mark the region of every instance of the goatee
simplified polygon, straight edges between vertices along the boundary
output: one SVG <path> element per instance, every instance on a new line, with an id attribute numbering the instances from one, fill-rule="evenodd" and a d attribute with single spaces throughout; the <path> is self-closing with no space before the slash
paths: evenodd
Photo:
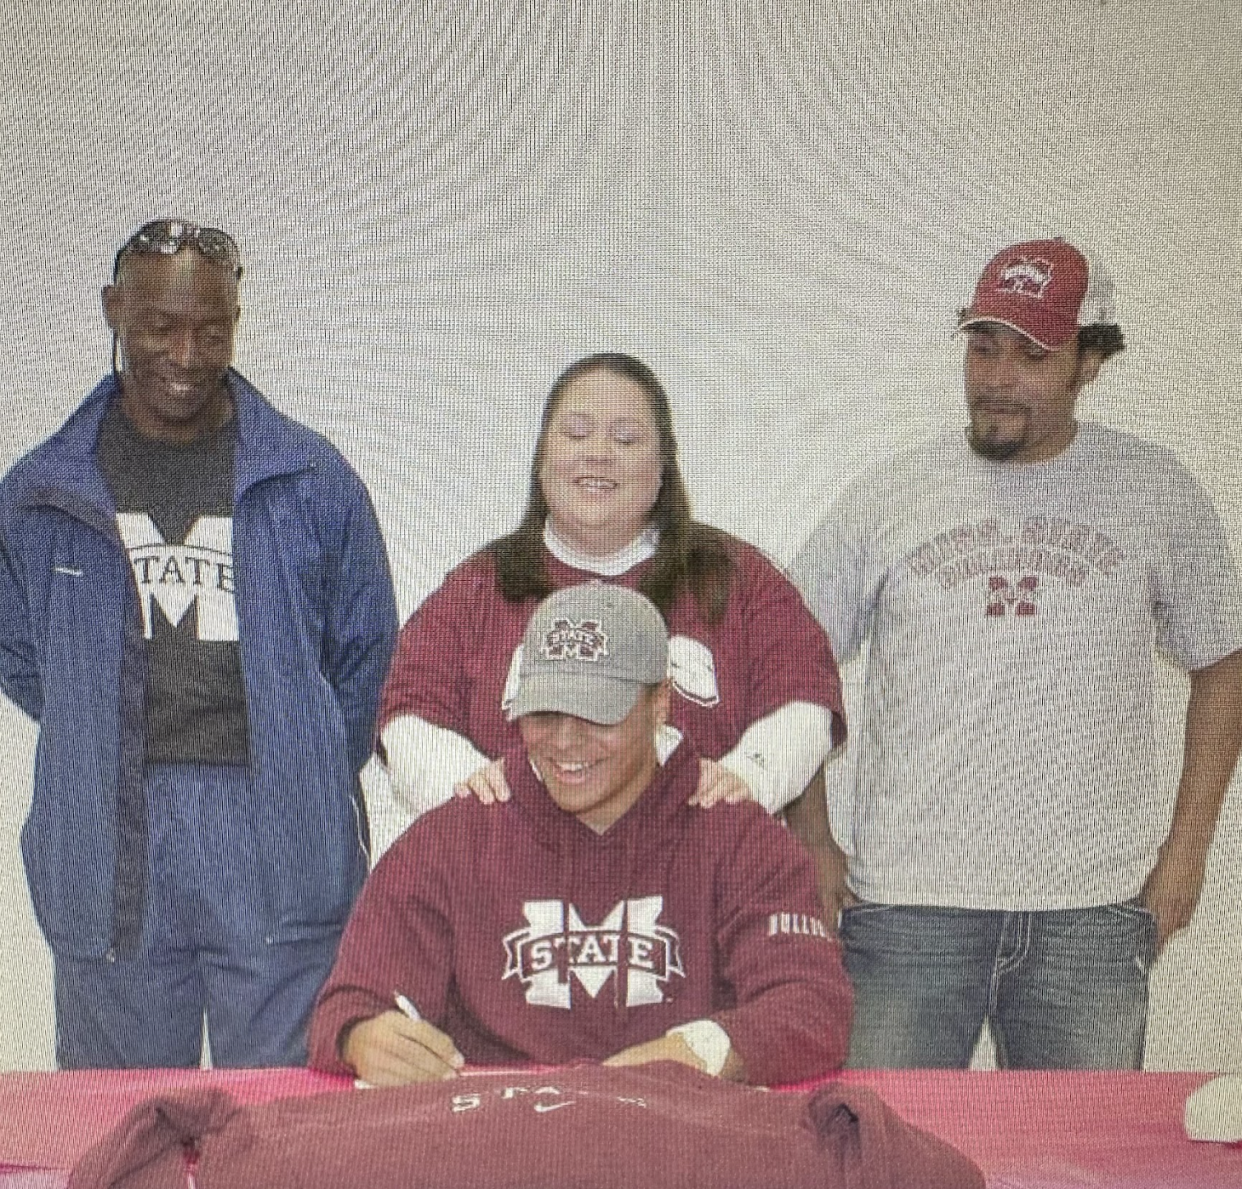
<path id="1" fill-rule="evenodd" d="M 1000 439 L 981 434 L 972 424 L 967 431 L 968 443 L 973 451 L 980 456 L 992 461 L 1006 461 L 1014 457 L 1025 445 L 1023 438 Z"/>

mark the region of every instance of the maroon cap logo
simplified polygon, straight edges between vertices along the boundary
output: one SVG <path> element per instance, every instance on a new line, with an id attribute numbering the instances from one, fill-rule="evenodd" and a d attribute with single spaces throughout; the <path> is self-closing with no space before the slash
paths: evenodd
<path id="1" fill-rule="evenodd" d="M 998 290 L 1041 299 L 1052 280 L 1052 263 L 1046 259 L 1038 257 L 1033 258 L 1022 256 L 1002 268 L 996 286 Z"/>
<path id="2" fill-rule="evenodd" d="M 597 661 L 609 655 L 607 634 L 603 631 L 599 620 L 586 620 L 575 622 L 567 618 L 555 619 L 545 636 L 540 650 L 547 660 L 570 660 Z"/>

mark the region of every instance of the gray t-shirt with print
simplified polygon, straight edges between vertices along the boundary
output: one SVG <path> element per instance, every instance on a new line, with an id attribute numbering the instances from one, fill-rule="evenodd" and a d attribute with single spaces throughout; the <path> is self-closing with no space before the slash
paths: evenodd
<path id="1" fill-rule="evenodd" d="M 852 744 L 858 752 L 851 828 L 851 886 L 865 900 L 985 909 L 1043 910 L 1116 902 L 1137 895 L 1168 827 L 1169 790 L 1157 767 L 1153 731 L 1154 664 L 1158 648 L 1185 670 L 1203 667 L 1242 647 L 1242 609 L 1237 574 L 1220 521 L 1204 491 L 1168 450 L 1097 425 L 1082 424 L 1069 448 L 1051 460 L 1029 464 L 992 462 L 971 453 L 960 430 L 887 461 L 855 480 L 801 550 L 792 573 L 843 662 L 870 640 L 863 712 L 852 718 Z"/>

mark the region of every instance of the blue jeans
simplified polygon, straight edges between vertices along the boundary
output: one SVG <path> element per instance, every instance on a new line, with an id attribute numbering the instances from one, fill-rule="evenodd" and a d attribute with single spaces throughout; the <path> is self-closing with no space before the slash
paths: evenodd
<path id="1" fill-rule="evenodd" d="M 846 967 L 854 987 L 855 1005 L 848 1065 L 860 1068 L 966 1068 L 985 1022 L 991 1029 L 1000 1067 L 1022 1069 L 1140 1069 L 1145 1035 L 1149 970 L 1155 958 L 1155 922 L 1149 911 L 1134 902 L 1075 910 L 1012 912 L 863 903 L 843 910 L 840 929 Z"/>
<path id="2" fill-rule="evenodd" d="M 315 997 L 335 959 L 340 929 L 322 930 L 295 942 L 272 943 L 258 872 L 265 860 L 253 823 L 255 791 L 245 766 L 151 765 L 145 779 L 149 846 L 147 895 L 140 944 L 133 958 L 112 954 L 95 960 L 54 954 L 57 1062 L 61 1068 L 185 1067 L 199 1065 L 205 1021 L 214 1066 L 276 1066 L 305 1064 L 305 1026 Z"/>

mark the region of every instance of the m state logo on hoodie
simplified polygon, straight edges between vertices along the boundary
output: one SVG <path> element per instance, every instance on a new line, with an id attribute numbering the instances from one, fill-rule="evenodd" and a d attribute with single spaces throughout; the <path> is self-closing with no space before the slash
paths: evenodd
<path id="1" fill-rule="evenodd" d="M 598 925 L 586 925 L 574 905 L 560 900 L 527 900 L 522 907 L 528 925 L 505 936 L 506 965 L 502 978 L 518 977 L 525 989 L 525 1000 L 532 1005 L 571 1009 L 574 982 L 593 1000 L 610 979 L 624 975 L 624 1000 L 626 1007 L 664 1002 L 664 986 L 672 976 L 684 977 L 677 932 L 657 922 L 663 907 L 663 896 L 657 895 L 619 901 Z M 619 1000 L 623 989 L 618 985 L 614 992 Z"/>

